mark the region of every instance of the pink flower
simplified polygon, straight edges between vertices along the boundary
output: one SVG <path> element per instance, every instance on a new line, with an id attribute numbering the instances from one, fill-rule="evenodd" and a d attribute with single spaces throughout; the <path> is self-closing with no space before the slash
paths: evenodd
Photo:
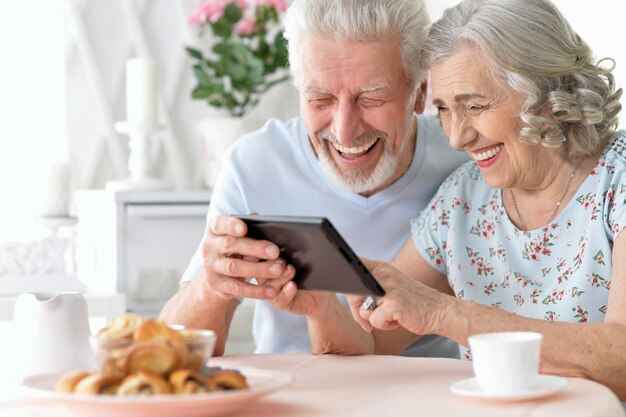
<path id="1" fill-rule="evenodd" d="M 191 25 L 196 25 L 203 24 L 207 22 L 213 23 L 220 19 L 224 14 L 226 8 L 229 4 L 234 3 L 243 10 L 248 9 L 248 4 L 246 0 L 207 0 L 194 9 L 189 17 L 188 22 Z"/>
<path id="2" fill-rule="evenodd" d="M 260 5 L 265 5 L 269 7 L 273 7 L 277 9 L 280 12 L 284 12 L 287 8 L 287 1 L 285 0 L 255 0 L 255 4 Z"/>
<path id="3" fill-rule="evenodd" d="M 223 0 L 208 0 L 199 5 L 196 9 L 193 10 L 188 20 L 189 24 L 194 25 L 203 24 L 208 21 L 212 23 L 215 22 L 223 15 L 228 2 L 229 1 Z"/>
<path id="4" fill-rule="evenodd" d="M 234 30 L 237 34 L 242 35 L 248 35 L 254 33 L 256 29 L 256 25 L 254 21 L 248 17 L 244 17 L 234 26 Z"/>

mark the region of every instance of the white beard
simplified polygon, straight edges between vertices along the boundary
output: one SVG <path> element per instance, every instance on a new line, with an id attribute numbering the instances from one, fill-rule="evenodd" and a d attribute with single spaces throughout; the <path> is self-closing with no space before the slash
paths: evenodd
<path id="1" fill-rule="evenodd" d="M 380 187 L 392 177 L 398 166 L 398 159 L 388 147 L 388 140 L 380 138 L 384 141 L 383 154 L 377 164 L 372 173 L 368 175 L 367 171 L 360 169 L 353 169 L 344 174 L 338 169 L 330 154 L 328 147 L 333 146 L 327 139 L 322 142 L 325 146 L 321 146 L 318 152 L 318 158 L 320 166 L 323 172 L 333 181 L 349 191 L 359 194 L 368 192 L 376 189 Z"/>

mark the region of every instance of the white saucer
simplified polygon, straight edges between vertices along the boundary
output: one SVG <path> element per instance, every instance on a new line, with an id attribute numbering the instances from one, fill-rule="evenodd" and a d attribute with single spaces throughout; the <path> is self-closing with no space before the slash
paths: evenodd
<path id="1" fill-rule="evenodd" d="M 468 397 L 480 398 L 503 401 L 512 400 L 520 400 L 537 398 L 549 395 L 563 388 L 567 385 L 567 381 L 564 377 L 549 375 L 539 375 L 535 386 L 529 389 L 514 393 L 500 394 L 486 393 L 480 386 L 476 378 L 472 378 L 458 381 L 450 386 L 451 391 L 456 394 Z"/>

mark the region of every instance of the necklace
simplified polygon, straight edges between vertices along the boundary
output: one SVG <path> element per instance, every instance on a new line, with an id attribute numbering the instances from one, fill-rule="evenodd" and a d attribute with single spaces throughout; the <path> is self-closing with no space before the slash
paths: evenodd
<path id="1" fill-rule="evenodd" d="M 582 161 L 582 158 L 577 164 L 570 174 L 568 181 L 564 190 L 556 204 L 554 209 L 550 215 L 548 219 L 548 224 L 554 218 L 559 209 L 561 204 L 567 193 L 575 175 Z M 522 230 L 527 231 L 526 223 L 523 219 L 518 208 L 513 190 L 509 188 L 509 190 L 515 213 L 522 229 Z"/>

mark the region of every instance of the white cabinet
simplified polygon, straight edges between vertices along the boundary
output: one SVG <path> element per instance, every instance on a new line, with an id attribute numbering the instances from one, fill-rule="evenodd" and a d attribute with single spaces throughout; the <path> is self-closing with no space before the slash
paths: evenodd
<path id="1" fill-rule="evenodd" d="M 210 196 L 210 191 L 132 191 L 87 190 L 76 192 L 76 210 L 79 221 L 76 233 L 76 260 L 78 277 L 93 291 L 108 293 L 117 292 L 126 294 L 128 310 L 144 315 L 156 316 L 167 299 L 178 289 L 178 283 L 192 255 L 197 248 L 204 232 Z"/>

